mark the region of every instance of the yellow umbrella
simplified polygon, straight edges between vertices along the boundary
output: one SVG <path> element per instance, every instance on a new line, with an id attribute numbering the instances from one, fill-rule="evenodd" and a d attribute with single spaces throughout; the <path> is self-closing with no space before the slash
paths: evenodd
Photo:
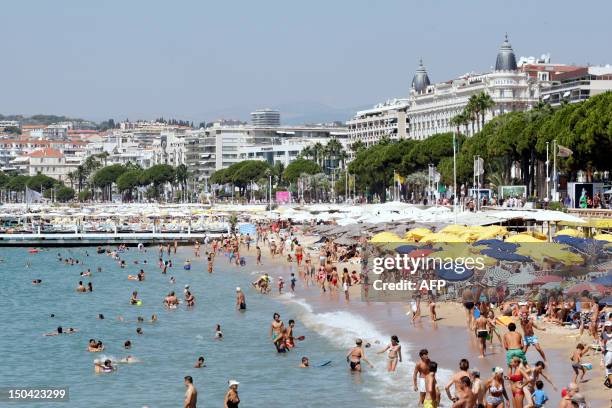
<path id="1" fill-rule="evenodd" d="M 612 234 L 602 233 L 594 235 L 594 239 L 599 240 L 605 241 L 612 242 Z"/>
<path id="2" fill-rule="evenodd" d="M 543 241 L 534 237 L 530 235 L 524 234 L 515 234 L 517 235 L 512 235 L 505 240 L 505 242 L 518 243 L 542 243 Z"/>
<path id="3" fill-rule="evenodd" d="M 370 242 L 375 243 L 381 243 L 402 242 L 409 242 L 396 234 L 395 233 L 387 232 L 382 232 L 375 235 L 371 238 Z"/>
<path id="4" fill-rule="evenodd" d="M 565 235 L 563 236 L 578 237 L 582 238 L 584 237 L 584 233 L 576 229 L 568 228 L 555 232 L 555 236 Z"/>
<path id="5" fill-rule="evenodd" d="M 419 241 L 422 237 L 432 233 L 432 231 L 426 228 L 413 228 L 405 233 L 404 238 L 411 241 Z"/>
<path id="6" fill-rule="evenodd" d="M 425 236 L 419 241 L 422 243 L 438 243 L 459 242 L 467 242 L 466 238 L 458 235 L 447 233 L 440 232 L 438 233 L 433 233 Z"/>

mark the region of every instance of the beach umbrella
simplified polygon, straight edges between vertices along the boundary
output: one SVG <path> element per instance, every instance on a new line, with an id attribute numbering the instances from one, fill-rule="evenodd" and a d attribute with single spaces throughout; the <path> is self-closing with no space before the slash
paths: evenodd
<path id="1" fill-rule="evenodd" d="M 606 287 L 602 285 L 598 284 L 590 283 L 579 283 L 571 287 L 567 290 L 567 294 L 572 295 L 580 294 L 586 291 L 590 294 L 594 294 L 596 293 L 603 296 L 606 292 Z"/>
<path id="2" fill-rule="evenodd" d="M 396 234 L 388 232 L 382 232 L 373 236 L 370 241 L 372 243 L 382 243 L 403 242 L 401 243 L 407 242 L 406 240 L 400 237 Z"/>
<path id="3" fill-rule="evenodd" d="M 591 283 L 596 284 L 607 286 L 612 286 L 612 274 L 607 274 L 609 275 L 604 276 L 591 280 Z"/>
<path id="4" fill-rule="evenodd" d="M 484 240 L 479 240 L 473 243 L 474 246 L 487 246 L 492 248 L 509 252 L 513 252 L 517 249 L 519 245 L 515 243 L 508 242 L 497 239 L 486 239 Z"/>
<path id="5" fill-rule="evenodd" d="M 532 283 L 535 279 L 535 276 L 529 273 L 525 272 L 521 272 L 516 274 L 512 274 L 508 279 L 508 284 L 521 286 L 522 285 L 528 285 Z"/>
<path id="6" fill-rule="evenodd" d="M 513 262 L 530 262 L 533 260 L 528 256 L 520 255 L 515 253 L 504 251 L 497 250 L 492 248 L 480 250 L 481 254 L 482 254 L 498 260 Z"/>
<path id="7" fill-rule="evenodd" d="M 421 238 L 419 242 L 426 243 L 448 243 L 467 242 L 465 237 L 449 233 L 440 232 L 436 233 L 429 234 Z"/>
<path id="8" fill-rule="evenodd" d="M 495 266 L 495 267 L 487 269 L 482 279 L 482 282 L 487 285 L 496 286 L 500 283 L 506 283 L 511 274 L 511 272 L 499 266 Z"/>
<path id="9" fill-rule="evenodd" d="M 562 283 L 560 282 L 549 282 L 540 286 L 540 289 L 545 290 L 554 290 L 559 289 L 562 287 Z"/>
<path id="10" fill-rule="evenodd" d="M 538 277 L 531 283 L 540 285 L 550 283 L 554 283 L 563 281 L 563 278 L 559 276 L 555 275 L 546 275 Z"/>
<path id="11" fill-rule="evenodd" d="M 555 236 L 563 236 L 578 237 L 582 238 L 584 237 L 584 233 L 576 229 L 568 228 L 555 232 Z"/>
<path id="12" fill-rule="evenodd" d="M 612 234 L 604 233 L 599 233 L 601 234 L 597 234 L 593 237 L 595 240 L 602 241 L 612 242 Z"/>
<path id="13" fill-rule="evenodd" d="M 540 243 L 545 242 L 530 235 L 524 234 L 517 234 L 511 236 L 507 238 L 505 242 L 514 243 Z"/>
<path id="14" fill-rule="evenodd" d="M 607 296 L 599 301 L 600 304 L 605 304 L 603 305 L 611 306 L 612 304 L 612 296 Z"/>
<path id="15" fill-rule="evenodd" d="M 425 257 L 434 252 L 434 250 L 427 248 L 420 248 L 408 253 L 409 257 L 414 258 Z"/>
<path id="16" fill-rule="evenodd" d="M 400 254 L 408 254 L 415 250 L 418 247 L 414 245 L 401 245 L 396 248 L 395 251 Z"/>
<path id="17" fill-rule="evenodd" d="M 413 228 L 405 233 L 404 238 L 408 240 L 419 241 L 422 237 L 432 233 L 433 232 L 429 229 L 425 228 Z"/>
<path id="18" fill-rule="evenodd" d="M 464 281 L 470 279 L 474 274 L 474 270 L 465 267 L 464 265 L 453 262 L 443 263 L 440 268 L 436 270 L 436 273 L 439 278 L 447 281 L 454 282 Z"/>
<path id="19" fill-rule="evenodd" d="M 553 240 L 554 242 L 568 245 L 583 253 L 592 253 L 601 254 L 605 251 L 604 247 L 607 245 L 605 241 L 599 241 L 592 239 L 576 237 L 573 237 L 561 235 L 562 236 L 556 236 Z"/>

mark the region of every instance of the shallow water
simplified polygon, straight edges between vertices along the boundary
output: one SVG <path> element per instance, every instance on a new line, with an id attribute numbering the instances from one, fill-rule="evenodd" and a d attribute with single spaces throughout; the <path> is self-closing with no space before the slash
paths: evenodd
<path id="1" fill-rule="evenodd" d="M 381 375 L 382 366 L 356 377 L 348 372 L 344 357 L 357 332 L 374 337 L 383 336 L 364 320 L 347 312 L 316 314 L 308 304 L 291 296 L 275 297 L 258 295 L 249 287 L 256 268 L 250 267 L 253 257 L 247 257 L 247 267 L 231 267 L 223 255 L 217 256 L 214 274 L 205 273 L 204 261 L 195 261 L 191 271 L 182 270 L 183 261 L 193 253 L 185 247 L 171 257 L 175 265 L 163 276 L 157 265 L 157 251 L 152 247 L 145 255 L 132 248 L 121 255 L 128 263 L 124 270 L 107 255 L 97 255 L 94 248 L 49 249 L 37 254 L 29 254 L 26 248 L 0 248 L 0 308 L 3 312 L 0 322 L 0 386 L 69 386 L 70 402 L 53 406 L 82 407 L 159 407 L 180 406 L 184 393 L 183 376 L 191 375 L 198 390 L 200 405 L 221 407 L 228 379 L 233 378 L 241 382 L 239 392 L 244 406 L 280 406 L 284 404 L 313 407 L 334 406 L 370 407 L 375 406 L 411 406 L 413 397 L 405 392 L 409 383 L 408 371 L 405 366 L 393 382 Z M 277 354 L 268 337 L 269 323 L 276 310 L 285 322 L 292 317 L 297 321 L 295 333 L 306 337 L 291 354 Z M 181 305 L 178 310 L 168 311 L 161 306 L 162 298 L 171 290 L 175 290 L 181 299 L 184 284 L 189 284 L 196 298 L 196 306 L 190 310 Z M 129 354 L 138 358 L 143 362 L 121 366 L 114 374 L 94 374 L 93 360 L 105 356 L 120 358 Z M 94 292 L 84 294 L 75 292 L 80 272 L 90 267 L 94 276 L 82 280 L 93 284 Z M 234 308 L 236 285 L 246 290 L 248 312 L 239 314 Z M 313 365 L 332 359 L 330 366 L 305 370 L 296 368 L 302 355 L 308 356 Z M 88 353 L 86 349 L 89 337 L 102 340 L 106 348 L 103 353 Z M 78 328 L 78 334 L 44 337 L 43 333 L 53 331 L 60 326 Z M 159 318 L 159 322 L 141 324 L 145 334 L 136 335 L 136 316 L 148 318 L 155 313 Z M 57 252 L 82 260 L 85 264 L 70 266 L 57 261 Z M 127 281 L 127 274 L 136 274 L 142 266 L 147 274 L 144 282 Z M 144 305 L 138 307 L 129 305 L 131 291 L 137 289 Z M 225 338 L 222 342 L 213 339 L 215 323 L 221 323 Z M 207 367 L 198 370 L 193 367 L 199 355 L 205 355 Z M 123 342 L 129 339 L 133 345 L 129 351 L 123 349 Z M 31 284 L 32 279 L 43 279 L 43 284 L 36 286 Z M 176 285 L 169 284 L 170 275 L 176 277 Z M 17 405 L 40 407 L 48 404 L 33 404 Z M 118 321 L 117 316 L 123 316 L 127 322 Z M 96 319 L 101 312 L 107 319 Z"/>

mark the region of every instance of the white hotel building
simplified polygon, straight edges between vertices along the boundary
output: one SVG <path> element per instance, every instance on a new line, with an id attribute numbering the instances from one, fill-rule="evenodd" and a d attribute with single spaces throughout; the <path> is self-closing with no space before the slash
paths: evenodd
<path id="1" fill-rule="evenodd" d="M 432 84 L 422 63 L 419 66 L 414 76 L 410 93 L 407 98 L 390 100 L 371 109 L 358 112 L 352 119 L 347 122 L 351 143 L 360 140 L 369 146 L 378 142 L 382 137 L 387 136 L 391 139 L 424 139 L 437 133 L 449 132 L 456 130 L 450 123 L 451 119 L 462 112 L 471 96 L 483 92 L 489 94 L 495 103 L 495 107 L 486 113 L 485 121 L 489 121 L 494 116 L 505 112 L 531 109 L 539 100 L 539 88 L 537 80 L 531 79 L 525 72 L 519 72 L 513 50 L 506 37 L 498 53 L 494 72 L 482 74 L 467 74 L 449 81 Z M 468 135 L 472 134 L 469 128 Z"/>

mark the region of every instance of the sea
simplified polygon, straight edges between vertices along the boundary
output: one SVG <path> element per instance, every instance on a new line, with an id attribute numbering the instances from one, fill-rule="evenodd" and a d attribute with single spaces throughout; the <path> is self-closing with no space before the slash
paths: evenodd
<path id="1" fill-rule="evenodd" d="M 69 400 L 65 402 L 0 402 L 0 406 L 39 407 L 181 407 L 185 392 L 184 376 L 192 376 L 198 392 L 198 406 L 221 407 L 229 379 L 238 380 L 242 407 L 417 407 L 411 381 L 414 364 L 406 354 L 396 373 L 386 373 L 386 356 L 373 356 L 388 341 L 390 333 L 383 333 L 362 315 L 348 310 L 318 310 L 316 303 L 301 296 L 301 282 L 295 294 L 261 295 L 252 288 L 251 282 L 264 272 L 289 279 L 290 267 L 275 265 L 255 266 L 254 257 L 246 255 L 246 266 L 232 266 L 224 255 L 217 255 L 213 274 L 207 273 L 205 258 L 194 258 L 192 247 L 180 247 L 177 254 L 163 255 L 164 260 L 171 259 L 174 266 L 164 275 L 158 265 L 159 255 L 157 247 L 148 247 L 144 253 L 132 247 L 118 255 L 127 263 L 124 269 L 107 254 L 96 254 L 96 247 L 42 248 L 38 253 L 30 253 L 30 248 L 0 248 L 0 311 L 0 387 L 34 388 L 69 387 Z M 293 351 L 283 354 L 277 353 L 269 337 L 270 324 L 274 312 L 279 312 L 285 325 L 290 318 L 296 321 L 295 335 L 305 337 Z M 358 336 L 376 344 L 367 352 L 376 367 L 355 375 L 347 369 L 346 354 Z M 161 303 L 165 295 L 174 290 L 182 300 L 184 286 L 188 284 L 197 304 L 189 309 L 182 303 L 177 310 L 166 310 Z M 108 374 L 95 374 L 93 359 L 119 360 L 129 354 L 142 362 L 118 365 L 118 371 Z M 235 287 L 244 288 L 247 302 L 247 312 L 235 311 Z M 86 351 L 89 339 L 101 340 L 106 348 L 101 354 Z M 54 332 L 58 326 L 77 329 L 78 333 L 47 337 L 43 333 Z M 75 290 L 80 280 L 93 285 L 93 292 L 79 293 Z M 147 275 L 143 282 L 128 280 L 127 275 L 136 275 L 142 267 Z M 129 300 L 133 290 L 137 291 L 143 305 L 131 306 Z M 307 356 L 312 364 L 310 369 L 298 369 L 302 356 Z M 214 336 L 216 324 L 220 324 L 224 337 L 220 342 Z M 197 369 L 193 366 L 199 356 L 204 356 L 206 367 Z M 58 258 L 79 259 L 79 263 L 70 266 Z M 186 259 L 192 259 L 191 271 L 182 268 Z M 91 277 L 79 276 L 89 268 L 93 272 Z M 131 340 L 132 348 L 125 351 L 123 343 Z M 148 322 L 153 314 L 159 316 L 156 323 Z M 32 285 L 34 279 L 42 279 L 42 284 Z M 136 334 L 137 326 L 143 329 L 143 335 Z M 136 323 L 140 315 L 146 323 Z"/>

